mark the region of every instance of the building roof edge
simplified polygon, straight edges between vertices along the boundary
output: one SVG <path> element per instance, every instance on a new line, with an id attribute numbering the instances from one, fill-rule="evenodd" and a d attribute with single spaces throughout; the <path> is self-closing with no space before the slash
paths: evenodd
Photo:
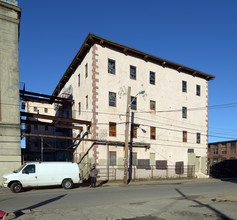
<path id="1" fill-rule="evenodd" d="M 84 57 L 91 47 L 95 44 L 99 44 L 106 47 L 112 48 L 119 51 L 132 56 L 135 56 L 141 59 L 152 62 L 156 63 L 159 65 L 175 69 L 178 71 L 186 73 L 195 76 L 203 78 L 209 81 L 210 80 L 214 80 L 215 76 L 202 72 L 174 62 L 169 61 L 165 59 L 149 54 L 133 48 L 120 44 L 91 33 L 89 33 L 81 47 L 71 63 L 68 67 L 58 84 L 55 89 L 52 95 L 57 97 L 63 87 L 70 78 L 71 76 L 82 61 Z"/>

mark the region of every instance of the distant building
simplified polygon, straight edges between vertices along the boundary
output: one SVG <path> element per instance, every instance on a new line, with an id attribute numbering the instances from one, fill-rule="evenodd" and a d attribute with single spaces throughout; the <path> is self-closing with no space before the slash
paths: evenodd
<path id="1" fill-rule="evenodd" d="M 237 176 L 237 155 L 236 146 L 237 140 L 232 140 L 230 141 L 226 141 L 211 143 L 208 144 L 208 164 L 210 168 L 210 174 L 214 177 L 228 177 Z"/>
<path id="2" fill-rule="evenodd" d="M 130 167 L 132 171 L 132 178 L 155 178 L 189 176 L 201 176 L 207 173 L 208 119 L 208 81 L 214 79 L 214 76 L 202 72 L 140 51 L 111 41 L 89 33 L 81 47 L 56 87 L 52 95 L 63 97 L 69 94 L 74 101 L 71 111 L 73 118 L 93 122 L 87 138 L 95 141 L 82 141 L 74 154 L 74 160 L 78 162 L 91 147 L 89 154 L 82 161 L 83 167 L 89 167 L 90 164 L 95 163 L 100 171 L 100 175 L 110 176 L 117 179 L 123 178 L 125 127 L 125 118 L 128 92 L 128 87 L 131 87 L 131 95 L 129 99 L 131 111 L 130 123 L 132 121 L 130 140 L 133 144 L 140 144 L 130 149 Z M 72 136 L 77 138 L 79 131 L 73 130 Z M 140 90 L 145 90 L 145 94 L 137 95 Z M 144 145 L 150 145 L 149 149 L 141 145 Z M 87 130 L 85 125 L 82 134 Z"/>
<path id="3" fill-rule="evenodd" d="M 19 79 L 18 56 L 18 46 L 19 28 L 21 12 L 21 8 L 18 7 L 16 1 L 4 1 L 0 0 L 0 177 L 5 173 L 12 171 L 17 168 L 21 165 L 21 129 L 20 122 L 19 99 Z M 3 179 L 0 178 L 0 185 Z"/>

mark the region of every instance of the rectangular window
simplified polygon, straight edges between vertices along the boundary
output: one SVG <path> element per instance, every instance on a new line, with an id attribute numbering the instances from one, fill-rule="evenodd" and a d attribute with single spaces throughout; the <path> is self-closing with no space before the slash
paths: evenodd
<path id="1" fill-rule="evenodd" d="M 236 142 L 231 142 L 230 145 L 230 154 L 236 154 Z"/>
<path id="2" fill-rule="evenodd" d="M 78 105 L 78 110 L 80 116 L 81 114 L 81 102 L 79 102 Z"/>
<path id="3" fill-rule="evenodd" d="M 88 94 L 86 97 L 86 109 L 88 109 Z"/>
<path id="4" fill-rule="evenodd" d="M 187 131 L 183 131 L 183 142 L 187 142 Z"/>
<path id="5" fill-rule="evenodd" d="M 155 72 L 150 71 L 150 84 L 155 85 Z"/>
<path id="6" fill-rule="evenodd" d="M 117 137 L 116 136 L 116 123 L 110 122 L 109 123 L 109 136 Z"/>
<path id="7" fill-rule="evenodd" d="M 152 100 L 150 100 L 150 110 L 155 111 L 156 111 L 156 102 Z"/>
<path id="8" fill-rule="evenodd" d="M 182 81 L 182 92 L 187 92 L 187 82 L 186 81 Z"/>
<path id="9" fill-rule="evenodd" d="M 201 135 L 202 134 L 198 133 L 196 135 L 196 143 L 199 144 L 201 143 Z"/>
<path id="10" fill-rule="evenodd" d="M 136 166 L 137 164 L 137 152 L 132 152 L 132 166 Z"/>
<path id="11" fill-rule="evenodd" d="M 36 124 L 34 124 L 34 130 L 38 130 L 38 125 Z"/>
<path id="12" fill-rule="evenodd" d="M 182 107 L 182 118 L 187 118 L 187 107 Z"/>
<path id="13" fill-rule="evenodd" d="M 137 110 L 137 97 L 135 97 L 131 96 L 130 100 L 131 104 L 131 109 L 133 110 Z"/>
<path id="14" fill-rule="evenodd" d="M 223 155 L 227 154 L 227 145 L 225 144 L 221 144 L 221 154 Z"/>
<path id="15" fill-rule="evenodd" d="M 140 125 L 134 124 L 132 124 L 131 129 L 132 127 L 131 132 L 131 138 L 137 138 L 137 130 L 139 126 Z"/>
<path id="16" fill-rule="evenodd" d="M 112 92 L 109 92 L 109 106 L 116 107 L 116 93 Z"/>
<path id="17" fill-rule="evenodd" d="M 80 74 L 78 74 L 78 87 L 80 87 Z"/>
<path id="18" fill-rule="evenodd" d="M 201 89 L 200 85 L 196 85 L 196 95 L 199 96 L 201 95 Z"/>
<path id="19" fill-rule="evenodd" d="M 136 67 L 135 66 L 131 66 L 130 64 L 130 79 L 136 80 Z"/>
<path id="20" fill-rule="evenodd" d="M 89 77 L 88 76 L 88 64 L 86 64 L 85 67 L 85 78 Z"/>
<path id="21" fill-rule="evenodd" d="M 44 113 L 48 113 L 48 108 L 44 108 Z"/>
<path id="22" fill-rule="evenodd" d="M 108 59 L 108 73 L 113 74 L 115 74 L 115 61 L 110 59 Z"/>
<path id="23" fill-rule="evenodd" d="M 218 155 L 218 145 L 216 144 L 214 145 L 212 145 L 213 151 L 213 155 Z"/>
<path id="24" fill-rule="evenodd" d="M 110 151 L 109 154 L 109 163 L 112 167 L 113 166 L 117 164 L 116 161 L 116 151 Z"/>
<path id="25" fill-rule="evenodd" d="M 150 139 L 155 140 L 156 138 L 156 128 L 154 127 L 150 127 Z"/>
<path id="26" fill-rule="evenodd" d="M 37 112 L 37 107 L 34 107 L 34 111 Z"/>
<path id="27" fill-rule="evenodd" d="M 45 131 L 48 131 L 48 126 L 46 124 L 45 129 Z"/>

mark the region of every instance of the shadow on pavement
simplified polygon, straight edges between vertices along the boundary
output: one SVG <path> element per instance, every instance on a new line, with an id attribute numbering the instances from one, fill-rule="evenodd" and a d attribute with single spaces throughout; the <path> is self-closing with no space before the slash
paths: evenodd
<path id="1" fill-rule="evenodd" d="M 66 194 L 65 195 L 61 195 L 54 198 L 50 199 L 44 201 L 28 207 L 18 210 L 14 212 L 15 216 L 15 218 L 19 217 L 25 214 L 23 211 L 25 210 L 29 210 L 37 208 L 48 204 L 56 201 L 64 197 Z"/>
<path id="2" fill-rule="evenodd" d="M 191 201 L 198 204 L 199 205 L 203 207 L 205 207 L 211 210 L 218 215 L 218 217 L 222 220 L 234 220 L 230 218 L 221 212 L 214 208 L 206 204 L 200 202 L 194 199 L 191 199 L 191 197 L 189 197 L 182 193 L 179 189 L 175 189 L 183 198 Z"/>

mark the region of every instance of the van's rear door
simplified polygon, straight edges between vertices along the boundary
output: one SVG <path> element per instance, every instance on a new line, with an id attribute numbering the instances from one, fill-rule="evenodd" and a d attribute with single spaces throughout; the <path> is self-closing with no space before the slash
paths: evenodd
<path id="1" fill-rule="evenodd" d="M 23 186 L 23 187 L 32 186 L 37 186 L 37 166 L 34 164 L 28 164 L 28 165 L 24 167 L 24 168 L 21 172 L 21 182 Z"/>

